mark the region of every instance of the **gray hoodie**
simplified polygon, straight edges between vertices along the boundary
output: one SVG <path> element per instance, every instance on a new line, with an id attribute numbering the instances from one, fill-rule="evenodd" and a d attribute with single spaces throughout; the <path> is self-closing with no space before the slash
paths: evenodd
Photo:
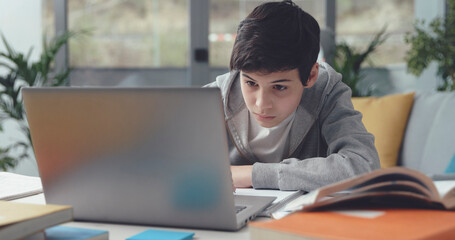
<path id="1" fill-rule="evenodd" d="M 289 134 L 289 152 L 275 162 L 260 162 L 250 148 L 248 142 L 248 110 L 244 102 L 240 87 L 239 72 L 235 71 L 217 77 L 216 81 L 206 86 L 220 88 L 222 95 L 226 122 L 229 134 L 229 158 L 232 165 L 253 165 L 252 180 L 254 188 L 265 188 L 285 190 L 299 190 L 310 191 L 323 186 L 329 184 L 380 168 L 379 158 L 374 145 L 374 136 L 367 132 L 361 120 L 361 113 L 353 109 L 350 88 L 341 81 L 341 75 L 335 71 L 327 63 L 320 63 L 319 76 L 314 86 L 303 91 L 301 100 L 295 114 L 295 118 Z"/>

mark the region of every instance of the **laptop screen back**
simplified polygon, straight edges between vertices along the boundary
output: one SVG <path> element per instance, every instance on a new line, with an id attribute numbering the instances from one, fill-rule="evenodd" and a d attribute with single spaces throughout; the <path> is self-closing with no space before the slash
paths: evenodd
<path id="1" fill-rule="evenodd" d="M 24 88 L 22 92 L 36 157 L 47 203 L 73 205 L 75 219 L 97 221 L 121 222 L 142 224 L 220 229 L 235 228 L 234 200 L 232 194 L 225 125 L 219 89 L 197 88 Z"/>

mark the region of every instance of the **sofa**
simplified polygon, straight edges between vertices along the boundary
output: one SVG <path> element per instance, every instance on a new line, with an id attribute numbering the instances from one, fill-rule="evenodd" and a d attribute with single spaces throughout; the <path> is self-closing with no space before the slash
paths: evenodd
<path id="1" fill-rule="evenodd" d="M 429 175 L 445 173 L 449 168 L 447 166 L 455 164 L 455 92 L 419 92 L 415 93 L 410 93 L 390 95 L 379 97 L 353 98 L 354 107 L 363 114 L 363 121 L 368 131 L 375 135 L 375 144 L 379 154 L 381 163 L 381 167 L 401 166 L 417 170 Z"/>
<path id="2" fill-rule="evenodd" d="M 417 170 L 427 174 L 437 174 L 444 173 L 450 162 L 455 157 L 455 92 L 424 92 L 415 94 L 412 109 L 410 113 L 398 158 L 397 165 L 399 165 Z"/>

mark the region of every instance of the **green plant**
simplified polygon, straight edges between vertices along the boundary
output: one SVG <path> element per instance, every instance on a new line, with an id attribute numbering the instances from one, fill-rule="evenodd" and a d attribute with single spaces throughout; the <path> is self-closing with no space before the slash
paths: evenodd
<path id="1" fill-rule="evenodd" d="M 342 81 L 350 87 L 352 91 L 352 96 L 355 97 L 371 95 L 371 89 L 364 93 L 358 88 L 358 83 L 365 77 L 361 74 L 360 70 L 364 61 L 368 60 L 371 53 L 375 51 L 378 46 L 385 42 L 388 36 L 386 33 L 386 26 L 381 31 L 377 33 L 367 47 L 363 52 L 355 49 L 350 46 L 346 43 L 341 43 L 336 45 L 336 50 L 334 60 L 334 69 L 338 72 L 342 74 Z"/>
<path id="2" fill-rule="evenodd" d="M 455 90 L 455 0 L 447 0 L 447 9 L 445 18 L 436 18 L 430 22 L 428 28 L 427 28 L 424 20 L 417 21 L 414 25 L 415 30 L 414 33 L 407 33 L 404 41 L 412 46 L 407 53 L 406 57 L 407 65 L 407 71 L 415 75 L 420 76 L 424 69 L 426 69 L 431 62 L 434 61 L 438 64 L 438 76 L 442 77 L 443 82 L 437 89 L 441 91 L 451 91 Z"/>
<path id="3" fill-rule="evenodd" d="M 5 120 L 14 120 L 19 126 L 22 132 L 26 137 L 26 141 L 19 140 L 8 146 L 0 148 L 0 169 L 5 171 L 16 166 L 20 160 L 30 157 L 28 152 L 32 145 L 29 129 L 25 117 L 25 113 L 20 92 L 21 88 L 27 86 L 57 86 L 65 84 L 70 71 L 70 69 L 65 69 L 61 72 L 57 74 L 53 74 L 52 70 L 58 50 L 67 42 L 69 38 L 73 37 L 76 33 L 72 32 L 68 32 L 55 37 L 48 42 L 45 36 L 43 38 L 43 50 L 40 56 L 39 60 L 31 63 L 30 58 L 33 48 L 25 55 L 14 50 L 2 34 L 2 40 L 7 52 L 0 52 L 0 67 L 6 67 L 8 73 L 4 76 L 0 76 L 0 131 L 4 131 L 3 126 Z"/>

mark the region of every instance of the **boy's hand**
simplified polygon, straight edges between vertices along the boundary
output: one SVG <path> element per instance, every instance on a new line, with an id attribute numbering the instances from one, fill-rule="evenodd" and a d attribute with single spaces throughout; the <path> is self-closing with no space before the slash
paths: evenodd
<path id="1" fill-rule="evenodd" d="M 231 166 L 231 172 L 232 176 L 233 184 L 235 188 L 248 188 L 252 187 L 252 170 L 253 166 L 251 165 L 245 165 L 243 166 Z"/>

